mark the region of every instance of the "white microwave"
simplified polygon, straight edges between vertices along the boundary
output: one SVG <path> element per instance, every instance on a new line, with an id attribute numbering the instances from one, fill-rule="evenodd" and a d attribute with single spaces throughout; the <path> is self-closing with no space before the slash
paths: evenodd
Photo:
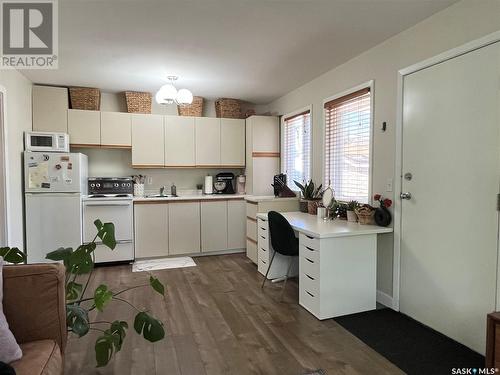
<path id="1" fill-rule="evenodd" d="M 69 135 L 65 133 L 45 132 L 25 132 L 25 151 L 54 152 L 69 152 Z"/>

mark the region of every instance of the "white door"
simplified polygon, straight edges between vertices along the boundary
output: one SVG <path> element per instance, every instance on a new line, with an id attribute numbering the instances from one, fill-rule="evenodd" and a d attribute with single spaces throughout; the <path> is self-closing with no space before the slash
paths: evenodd
<path id="1" fill-rule="evenodd" d="M 194 117 L 172 116 L 165 116 L 165 165 L 169 167 L 175 167 L 186 166 L 190 167 L 195 166 L 195 121 Z"/>
<path id="2" fill-rule="evenodd" d="M 38 194 L 25 194 L 26 224 L 26 247 L 28 263 L 51 262 L 45 259 L 46 254 L 61 247 L 71 247 L 75 249 L 82 244 L 82 221 L 81 198 L 79 193 L 52 193 L 48 194 L 38 193 Z"/>
<path id="3" fill-rule="evenodd" d="M 220 145 L 220 119 L 216 118 L 204 118 L 198 117 L 195 119 L 196 149 L 196 165 L 201 166 L 219 166 L 221 162 Z"/>
<path id="4" fill-rule="evenodd" d="M 497 43 L 408 75 L 404 77 L 402 176 L 402 192 L 411 194 L 411 199 L 402 199 L 400 311 L 482 354 L 485 349 L 486 314 L 495 309 L 497 250 L 497 223 L 496 200 L 499 187 L 499 109 L 500 47 Z"/>
<path id="5" fill-rule="evenodd" d="M 204 252 L 227 250 L 228 246 L 228 232 L 227 201 L 202 201 L 200 207 L 201 205 L 201 251 Z"/>

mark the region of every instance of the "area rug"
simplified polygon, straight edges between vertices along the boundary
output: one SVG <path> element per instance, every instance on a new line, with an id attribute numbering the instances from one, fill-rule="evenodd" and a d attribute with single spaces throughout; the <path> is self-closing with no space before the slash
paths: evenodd
<path id="1" fill-rule="evenodd" d="M 461 344 L 443 335 L 405 315 L 386 308 L 335 318 L 334 320 L 362 341 L 409 375 L 434 374 L 452 374 L 452 369 L 463 368 L 477 369 L 484 367 L 485 363 L 484 357 Z"/>
<path id="2" fill-rule="evenodd" d="M 135 272 L 140 272 L 157 270 L 190 267 L 196 266 L 196 264 L 191 257 L 178 257 L 176 258 L 165 258 L 149 260 L 141 260 L 133 262 L 132 271 Z"/>

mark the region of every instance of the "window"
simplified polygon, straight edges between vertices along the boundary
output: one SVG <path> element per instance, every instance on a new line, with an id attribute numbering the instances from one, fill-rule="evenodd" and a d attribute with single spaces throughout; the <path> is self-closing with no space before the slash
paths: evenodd
<path id="1" fill-rule="evenodd" d="M 371 99 L 370 88 L 365 88 L 324 103 L 325 119 L 325 173 L 324 180 L 326 185 L 331 185 L 334 190 L 336 199 L 344 201 L 356 200 L 361 203 L 369 203 L 370 149 L 371 127 Z"/>
<path id="2" fill-rule="evenodd" d="M 310 145 L 311 141 L 311 115 L 309 109 L 299 113 L 290 115 L 284 116 L 283 121 L 283 147 L 282 168 L 283 172 L 287 174 L 287 184 L 292 190 L 297 190 L 297 186 L 294 183 L 295 180 L 301 182 L 310 179 L 310 167 L 311 149 Z"/>

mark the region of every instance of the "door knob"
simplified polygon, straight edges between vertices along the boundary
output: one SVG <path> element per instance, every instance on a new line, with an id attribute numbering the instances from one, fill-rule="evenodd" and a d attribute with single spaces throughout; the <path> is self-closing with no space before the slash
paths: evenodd
<path id="1" fill-rule="evenodd" d="M 402 199 L 409 200 L 412 198 L 412 194 L 409 192 L 402 192 L 400 195 L 401 200 Z"/>

